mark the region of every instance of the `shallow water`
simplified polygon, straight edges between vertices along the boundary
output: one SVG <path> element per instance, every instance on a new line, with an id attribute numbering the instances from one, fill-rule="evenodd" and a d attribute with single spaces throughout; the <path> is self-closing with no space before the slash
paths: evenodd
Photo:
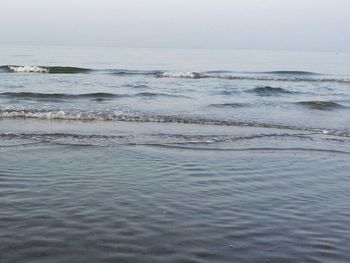
<path id="1" fill-rule="evenodd" d="M 286 52 L 142 49 L 27 47 L 0 47 L 0 92 L 0 262 L 328 262 L 350 262 L 350 234 L 348 205 L 350 201 L 350 93 L 349 54 Z"/>
<path id="2" fill-rule="evenodd" d="M 350 258 L 348 249 L 350 243 L 349 210 L 349 155 L 316 152 L 288 151 L 277 153 L 273 150 L 257 150 L 234 152 L 211 152 L 191 150 L 168 149 L 142 146 L 100 147 L 69 145 L 32 145 L 1 149 L 1 252 L 2 262 L 35 262 L 39 259 L 44 262 L 255 262 L 348 262 Z"/>

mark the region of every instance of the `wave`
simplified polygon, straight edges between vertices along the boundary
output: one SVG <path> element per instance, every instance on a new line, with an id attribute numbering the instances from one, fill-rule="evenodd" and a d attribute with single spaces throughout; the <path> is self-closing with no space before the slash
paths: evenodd
<path id="1" fill-rule="evenodd" d="M 257 87 L 253 89 L 249 90 L 248 91 L 248 92 L 252 92 L 257 94 L 261 96 L 269 96 L 283 94 L 290 94 L 294 92 L 292 92 L 287 90 L 279 87 L 275 88 L 275 87 L 268 86 L 264 86 L 262 87 Z"/>
<path id="2" fill-rule="evenodd" d="M 80 140 L 91 139 L 121 139 L 130 137 L 131 136 L 115 135 L 111 135 L 91 134 L 87 134 L 65 133 L 0 133 L 0 138 L 8 139 L 16 139 L 37 140 L 46 140 L 67 139 L 76 139 Z"/>
<path id="3" fill-rule="evenodd" d="M 124 85 L 123 86 L 123 87 L 135 89 L 150 89 L 151 87 L 145 84 L 126 84 Z"/>
<path id="4" fill-rule="evenodd" d="M 333 144 L 323 145 L 324 148 L 315 147 L 313 143 L 314 139 L 311 134 L 293 134 L 285 133 L 257 134 L 249 136 L 221 135 L 169 134 L 157 134 L 157 133 L 145 135 L 116 135 L 94 134 L 60 133 L 0 133 L 0 139 L 8 142 L 4 144 L 0 144 L 0 148 L 35 146 L 39 144 L 49 144 L 71 146 L 111 147 L 124 145 L 127 146 L 137 146 L 156 147 L 185 150 L 208 151 L 255 151 L 268 152 L 272 151 L 313 152 L 319 152 L 339 154 L 350 154 L 350 151 L 345 151 L 343 147 L 339 148 L 339 144 Z M 260 140 L 257 147 L 249 147 L 250 144 L 246 145 L 245 140 Z M 269 147 L 273 139 L 280 146 Z M 288 145 L 292 139 L 294 147 Z M 311 144 L 305 144 L 306 139 Z M 302 146 L 297 143 L 302 141 Z M 16 143 L 9 143 L 12 141 Z"/>
<path id="5" fill-rule="evenodd" d="M 80 99 L 89 98 L 98 100 L 118 98 L 133 97 L 143 97 L 147 98 L 154 97 L 159 97 L 190 98 L 182 95 L 176 95 L 164 93 L 144 92 L 137 93 L 133 94 L 118 94 L 98 92 L 97 93 L 75 94 L 53 93 L 46 93 L 24 92 L 6 92 L 4 93 L 0 93 L 0 97 L 19 99 L 28 100 L 61 100 L 76 99 Z"/>
<path id="6" fill-rule="evenodd" d="M 207 134 L 209 135 L 193 134 L 181 134 L 155 133 L 147 135 L 150 137 L 156 137 L 163 140 L 171 140 L 176 143 L 182 142 L 193 143 L 203 143 L 222 142 L 260 139 L 265 138 L 304 138 L 310 140 L 313 138 L 307 136 L 310 134 L 275 133 L 267 134 L 258 134 L 247 136 L 223 135 L 215 135 Z M 0 138 L 11 139 L 44 139 L 48 138 L 53 139 L 60 139 L 64 138 L 75 139 L 114 139 L 112 140 L 130 139 L 134 138 L 134 135 L 117 135 L 95 134 L 62 133 L 0 133 Z"/>
<path id="7" fill-rule="evenodd" d="M 47 68 L 51 74 L 72 74 L 83 73 L 87 73 L 93 71 L 93 70 L 85 68 L 73 67 L 62 67 L 57 66 L 53 67 L 47 67 Z"/>
<path id="8" fill-rule="evenodd" d="M 286 76 L 276 76 L 270 75 L 272 76 L 254 75 L 247 76 L 239 75 L 221 75 L 217 76 L 204 76 L 204 78 L 215 78 L 229 80 L 244 80 L 265 81 L 270 81 L 291 82 L 331 82 L 342 83 L 346 84 L 350 83 L 350 78 L 342 78 L 320 77 L 308 77 Z"/>
<path id="9" fill-rule="evenodd" d="M 243 142 L 247 140 L 259 140 L 263 145 L 266 141 L 267 145 L 273 140 L 284 142 L 292 140 L 302 141 L 305 142 L 305 140 L 312 142 L 313 138 L 308 136 L 308 134 L 275 133 L 267 134 L 257 134 L 249 136 L 222 135 L 214 134 L 208 134 L 204 135 L 198 134 L 182 134 L 152 133 L 145 135 L 136 134 L 128 135 L 92 134 L 68 133 L 0 133 L 0 139 L 8 142 L 0 146 L 1 147 L 7 147 L 28 146 L 40 143 L 48 143 L 70 145 L 110 146 L 123 145 L 147 145 L 152 146 L 155 144 L 159 145 L 195 147 L 200 149 L 204 147 L 220 147 L 219 149 L 228 149 L 237 146 L 239 142 Z M 24 140 L 26 143 L 18 144 L 18 140 Z M 10 143 L 12 141 L 16 142 L 16 144 Z M 223 147 L 222 143 L 225 143 L 224 148 Z"/>
<path id="10" fill-rule="evenodd" d="M 7 118 L 11 119 L 15 118 L 34 119 L 59 120 L 95 121 L 115 121 L 151 123 L 167 123 L 190 124 L 210 125 L 229 126 L 255 127 L 264 128 L 270 128 L 290 130 L 314 132 L 316 133 L 346 137 L 350 137 L 349 131 L 345 130 L 328 129 L 322 128 L 301 127 L 284 125 L 267 123 L 249 122 L 229 120 L 206 119 L 198 117 L 166 116 L 146 114 L 144 115 L 131 115 L 117 114 L 113 112 L 106 112 L 108 111 L 101 112 L 87 111 L 71 110 L 67 111 L 61 110 L 48 110 L 14 109 L 6 108 L 4 109 L 0 109 L 0 118 Z"/>
<path id="11" fill-rule="evenodd" d="M 2 66 L 0 67 L 1 71 L 7 72 L 10 73 L 41 73 L 62 74 L 68 74 L 87 73 L 93 70 L 90 69 L 74 67 L 51 66 L 27 66 L 9 65 L 5 65 L 7 66 Z"/>
<path id="12" fill-rule="evenodd" d="M 132 97 L 164 97 L 181 98 L 191 98 L 191 97 L 183 95 L 179 95 L 164 93 L 147 92 L 141 92 L 131 95 L 128 96 Z"/>
<path id="13" fill-rule="evenodd" d="M 206 76 L 196 72 L 162 72 L 155 75 L 160 78 L 181 78 L 196 79 L 205 78 Z"/>
<path id="14" fill-rule="evenodd" d="M 299 75 L 304 76 L 308 75 L 310 76 L 321 75 L 323 74 L 313 72 L 303 71 L 271 71 L 269 72 L 263 72 L 264 74 L 268 74 L 285 75 L 294 75 L 298 76 Z"/>
<path id="15" fill-rule="evenodd" d="M 162 71 L 156 70 L 148 70 L 150 71 L 143 70 L 139 70 L 117 69 L 93 69 L 76 67 L 66 66 L 30 66 L 8 65 L 0 66 L 0 71 L 10 73 L 36 73 L 59 74 L 84 74 L 93 73 L 97 74 L 99 73 L 103 74 L 107 74 L 119 76 L 130 75 L 153 75 L 155 76 L 162 73 Z"/>
<path id="16" fill-rule="evenodd" d="M 158 133 L 154 133 L 139 135 L 119 135 L 97 134 L 60 133 L 0 133 L 0 138 L 7 140 L 16 140 L 20 139 L 24 140 L 47 141 L 67 140 L 78 141 L 104 141 L 115 142 L 125 144 L 140 144 L 153 143 L 156 141 L 168 144 L 189 144 L 194 145 L 201 144 L 234 143 L 249 140 L 277 140 L 282 138 L 287 140 L 294 139 L 305 141 L 313 141 L 312 134 L 282 133 L 275 133 L 257 134 L 244 136 L 213 134 L 178 134 Z"/>
<path id="17" fill-rule="evenodd" d="M 49 70 L 46 68 L 35 66 L 8 66 L 8 72 L 19 73 L 49 73 Z"/>
<path id="18" fill-rule="evenodd" d="M 242 107 L 246 106 L 246 104 L 240 103 L 223 103 L 221 104 L 210 104 L 209 107 L 218 108 L 235 108 Z"/>
<path id="19" fill-rule="evenodd" d="M 286 147 L 265 147 L 233 148 L 228 148 L 206 147 L 202 147 L 184 146 L 180 145 L 158 144 L 145 144 L 145 146 L 149 146 L 161 148 L 165 148 L 183 150 L 205 151 L 226 152 L 272 152 L 270 151 L 277 152 L 314 152 L 332 154 L 337 154 L 350 155 L 350 152 L 341 150 L 325 149 L 320 148 Z"/>
<path id="20" fill-rule="evenodd" d="M 226 78 L 224 77 L 231 78 L 240 77 L 244 78 L 256 77 L 252 75 L 276 75 L 299 76 L 322 76 L 323 74 L 313 72 L 303 71 L 278 71 L 256 72 L 238 72 L 223 70 L 211 70 L 213 71 L 197 72 L 190 71 L 188 72 L 171 72 L 167 71 L 158 73 L 159 77 L 190 78 L 208 78 L 213 77 Z"/>
<path id="21" fill-rule="evenodd" d="M 169 78 L 192 79 L 213 79 L 236 80 L 276 81 L 297 82 L 333 82 L 349 84 L 350 82 L 350 78 L 346 76 L 327 75 L 313 72 L 301 71 L 281 71 L 259 72 L 239 72 L 220 70 L 207 71 L 203 72 L 189 71 L 180 72 L 163 70 L 142 70 L 120 69 L 94 69 L 64 66 L 28 66 L 6 65 L 4 66 L 0 66 L 0 71 L 10 73 L 36 73 L 59 74 L 87 74 L 91 73 L 98 74 L 108 74 L 116 76 L 152 76 L 158 78 Z"/>
<path id="22" fill-rule="evenodd" d="M 321 110 L 330 110 L 342 108 L 346 108 L 346 107 L 342 105 L 335 102 L 329 101 L 304 101 L 302 102 L 297 102 L 297 104 L 305 106 L 312 109 Z"/>
<path id="23" fill-rule="evenodd" d="M 0 97 L 16 98 L 31 99 L 61 99 L 82 98 L 109 98 L 123 96 L 121 95 L 114 94 L 108 93 L 96 93 L 78 94 L 74 95 L 74 94 L 51 93 L 45 93 L 25 92 L 6 92 L 4 93 L 0 93 Z"/>
<path id="24" fill-rule="evenodd" d="M 243 73 L 227 71 L 221 71 L 209 71 L 201 73 L 199 72 L 172 72 L 168 71 L 157 73 L 155 77 L 162 78 L 169 78 L 192 79 L 212 79 L 235 80 L 243 80 L 266 81 L 296 82 L 329 82 L 346 83 L 344 84 L 350 83 L 350 78 L 347 78 L 335 76 L 329 76 L 318 73 L 311 72 L 297 71 L 283 71 L 261 72 L 248 72 Z"/>
<path id="25" fill-rule="evenodd" d="M 146 75 L 156 76 L 163 73 L 162 71 L 156 70 L 148 70 L 150 71 L 144 70 L 136 70 L 118 69 L 111 69 L 107 70 L 100 70 L 101 72 L 105 72 L 110 74 L 113 75 L 121 76 L 136 75 Z"/>

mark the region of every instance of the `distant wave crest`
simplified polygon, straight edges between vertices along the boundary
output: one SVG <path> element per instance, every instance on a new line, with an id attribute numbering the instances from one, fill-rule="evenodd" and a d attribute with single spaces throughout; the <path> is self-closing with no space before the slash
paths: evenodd
<path id="1" fill-rule="evenodd" d="M 123 76 L 149 76 L 159 78 L 197 79 L 213 79 L 236 80 L 274 81 L 299 82 L 333 82 L 349 84 L 350 82 L 350 76 L 342 76 L 322 74 L 313 72 L 303 71 L 281 71 L 259 72 L 241 72 L 216 70 L 200 72 L 192 71 L 183 71 L 151 70 L 114 69 L 94 69 L 65 66 L 28 66 L 6 65 L 4 66 L 0 66 L 0 72 L 15 73 L 38 73 L 61 74 L 87 74 L 91 73 L 96 74 L 105 74 L 122 77 Z"/>
<path id="2" fill-rule="evenodd" d="M 156 76 L 160 78 L 185 78 L 194 79 L 198 79 L 206 77 L 206 76 L 196 72 L 161 72 L 163 73 L 158 73 Z"/>
<path id="3" fill-rule="evenodd" d="M 262 73 L 268 74 L 285 75 L 299 75 L 303 76 L 310 75 L 308 76 L 319 75 L 323 75 L 318 73 L 306 71 L 272 71 L 270 72 L 264 72 Z"/>
<path id="4" fill-rule="evenodd" d="M 71 67 L 51 66 L 25 66 L 11 65 L 8 65 L 0 67 L 0 70 L 5 72 L 12 73 L 41 73 L 62 74 L 67 74 L 86 73 L 92 70 L 89 69 L 75 67 Z"/>
<path id="5" fill-rule="evenodd" d="M 49 73 L 49 70 L 46 68 L 35 66 L 8 66 L 8 68 L 9 72 L 20 73 Z"/>

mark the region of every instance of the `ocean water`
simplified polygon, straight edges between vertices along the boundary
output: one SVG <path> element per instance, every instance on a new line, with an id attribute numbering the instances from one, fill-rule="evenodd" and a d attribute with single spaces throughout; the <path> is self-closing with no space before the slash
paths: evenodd
<path id="1" fill-rule="evenodd" d="M 77 47 L 4 47 L 0 48 L 0 262 L 350 262 L 350 256 L 350 53 L 221 50 L 134 49 Z"/>

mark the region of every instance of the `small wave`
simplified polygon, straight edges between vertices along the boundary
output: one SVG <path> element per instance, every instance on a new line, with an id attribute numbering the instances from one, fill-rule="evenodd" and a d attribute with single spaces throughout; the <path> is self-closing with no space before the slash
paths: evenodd
<path id="1" fill-rule="evenodd" d="M 130 141 L 133 141 L 133 136 L 113 135 L 86 134 L 65 133 L 0 133 L 0 139 L 4 140 L 8 142 L 14 141 L 17 142 L 22 140 L 27 142 L 25 143 L 15 144 L 11 143 L 7 143 L 4 145 L 0 145 L 0 148 L 19 147 L 24 147 L 36 145 L 41 144 L 49 144 L 71 146 L 90 146 L 99 147 L 103 146 L 124 145 L 128 145 Z"/>
<path id="2" fill-rule="evenodd" d="M 145 84 L 133 84 L 135 85 L 131 84 L 124 84 L 126 85 L 122 85 L 127 88 L 138 89 L 150 89 L 150 86 L 149 86 Z"/>
<path id="3" fill-rule="evenodd" d="M 204 74 L 226 74 L 233 73 L 233 71 L 221 70 L 212 70 L 210 71 L 205 71 Z"/>
<path id="4" fill-rule="evenodd" d="M 302 76 L 308 75 L 310 76 L 317 75 L 321 75 L 323 74 L 313 72 L 303 71 L 272 71 L 270 72 L 263 72 L 266 74 L 285 75 Z"/>
<path id="5" fill-rule="evenodd" d="M 116 135 L 112 135 L 90 134 L 86 134 L 66 133 L 0 133 L 0 138 L 11 139 L 22 139 L 33 140 L 37 139 L 44 140 L 63 139 L 61 138 L 68 139 L 77 139 L 81 140 L 90 139 L 122 139 L 127 138 L 130 136 Z"/>
<path id="6" fill-rule="evenodd" d="M 331 78 L 323 77 L 325 78 L 315 77 L 308 77 L 286 76 L 264 76 L 254 75 L 250 76 L 234 75 L 235 76 L 230 75 L 226 75 L 222 76 L 204 76 L 207 78 L 216 78 L 230 80 L 245 80 L 266 81 L 270 81 L 291 82 L 333 82 L 342 84 L 346 84 L 350 83 L 350 78 Z"/>
<path id="7" fill-rule="evenodd" d="M 106 70 L 106 72 L 112 75 L 122 76 L 137 75 L 145 75 L 158 76 L 156 75 L 161 74 L 164 72 L 157 70 L 148 70 L 150 71 L 144 70 L 136 70 L 118 69 L 109 69 L 111 70 Z"/>
<path id="8" fill-rule="evenodd" d="M 339 150 L 328 149 L 316 148 L 307 148 L 297 147 L 293 148 L 289 147 L 266 147 L 244 148 L 228 148 L 206 147 L 201 147 L 187 146 L 167 144 L 158 144 L 155 143 L 151 144 L 144 144 L 144 146 L 163 148 L 176 149 L 183 150 L 200 151 L 204 151 L 227 152 L 259 152 L 263 153 L 276 152 L 314 152 L 330 154 L 337 154 L 350 155 L 350 152 Z"/>
<path id="9" fill-rule="evenodd" d="M 0 148 L 17 147 L 28 147 L 40 144 L 48 145 L 81 146 L 106 147 L 127 146 L 146 146 L 150 147 L 154 146 L 178 149 L 212 151 L 285 151 L 302 151 L 336 153 L 350 154 L 344 147 L 339 147 L 343 144 L 334 143 L 330 144 L 322 144 L 322 148 L 318 148 L 314 143 L 315 140 L 331 139 L 329 137 L 321 138 L 314 133 L 305 132 L 301 133 L 287 132 L 286 131 L 267 133 L 258 133 L 245 136 L 229 134 L 202 134 L 164 133 L 153 132 L 140 134 L 136 133 L 128 134 L 107 134 L 91 133 L 90 129 L 88 133 L 64 132 L 48 132 L 6 133 L 0 133 Z"/>
<path id="10" fill-rule="evenodd" d="M 259 134 L 248 136 L 222 135 L 214 135 L 210 134 L 206 135 L 196 134 L 182 134 L 152 133 L 145 135 L 119 135 L 97 134 L 60 133 L 0 133 L 0 139 L 8 141 L 13 141 L 24 140 L 34 142 L 46 143 L 75 144 L 104 145 L 144 145 L 157 143 L 171 145 L 184 145 L 191 146 L 218 145 L 218 143 L 225 143 L 225 144 L 248 140 L 263 140 L 267 139 L 272 140 L 277 140 L 282 141 L 279 139 L 288 140 L 293 139 L 313 141 L 311 140 L 313 139 L 304 134 Z M 12 146 L 21 145 L 17 144 L 9 144 Z M 237 144 L 230 144 L 231 147 Z M 5 146 L 10 146 L 7 143 Z M 25 145 L 29 145 L 27 142 Z"/>
<path id="11" fill-rule="evenodd" d="M 46 68 L 35 66 L 8 66 L 8 70 L 9 72 L 18 73 L 49 73 L 49 70 Z"/>
<path id="12" fill-rule="evenodd" d="M 246 106 L 246 104 L 240 103 L 223 103 L 221 104 L 210 104 L 209 107 L 218 108 L 235 108 L 242 107 Z"/>
<path id="13" fill-rule="evenodd" d="M 131 115 L 117 114 L 113 112 L 101 112 L 72 110 L 68 111 L 60 110 L 42 110 L 20 109 L 13 109 L 9 108 L 1 109 L 0 107 L 0 118 L 20 118 L 56 120 L 67 120 L 90 121 L 113 121 L 136 122 L 165 123 L 192 124 L 208 125 L 231 126 L 251 127 L 268 128 L 313 132 L 321 134 L 334 135 L 344 137 L 350 137 L 349 131 L 345 130 L 328 129 L 322 128 L 303 127 L 266 123 L 251 122 L 210 119 L 190 117 L 172 116 L 165 116 L 145 114 Z"/>
<path id="14" fill-rule="evenodd" d="M 297 102 L 297 104 L 302 105 L 308 107 L 312 109 L 321 110 L 330 110 L 335 109 L 344 108 L 346 107 L 342 105 L 335 102 L 329 101 L 305 101 L 301 102 Z"/>
<path id="15" fill-rule="evenodd" d="M 75 94 L 71 94 L 53 93 L 46 93 L 24 92 L 7 92 L 5 93 L 0 93 L 0 97 L 4 97 L 22 99 L 37 99 L 39 100 L 44 99 L 42 100 L 49 99 L 68 99 L 89 98 L 109 98 L 125 96 L 126 95 L 122 95 L 107 93 L 98 92 L 100 93 Z"/>
<path id="16" fill-rule="evenodd" d="M 176 78 L 193 79 L 198 79 L 206 77 L 206 76 L 199 74 L 201 73 L 193 72 L 162 72 L 155 75 L 159 78 Z"/>
<path id="17" fill-rule="evenodd" d="M 209 143 L 226 142 L 235 142 L 240 141 L 251 140 L 271 138 L 276 139 L 281 138 L 286 139 L 284 138 L 293 139 L 300 139 L 312 141 L 313 139 L 309 135 L 311 134 L 287 133 L 272 133 L 268 134 L 260 133 L 252 135 L 245 136 L 223 135 L 196 135 L 174 134 L 158 134 L 159 138 L 160 137 L 164 136 L 168 138 L 174 138 L 183 140 L 189 142 L 197 141 L 201 143 L 205 142 Z"/>
<path id="18" fill-rule="evenodd" d="M 75 94 L 50 93 L 45 93 L 25 92 L 7 92 L 3 93 L 0 93 L 0 97 L 20 99 L 27 100 L 54 100 L 77 99 L 90 98 L 100 100 L 107 99 L 133 97 L 143 97 L 147 98 L 156 97 L 163 97 L 184 98 L 189 98 L 189 97 L 181 95 L 169 94 L 165 93 L 143 92 L 132 94 L 118 94 L 98 92 L 97 93 Z"/>
<path id="19" fill-rule="evenodd" d="M 3 71 L 11 73 L 41 73 L 62 74 L 69 74 L 86 73 L 92 71 L 91 69 L 81 68 L 75 67 L 71 67 L 51 66 L 25 66 L 11 65 L 7 65 L 5 66 L 1 66 L 0 69 Z"/>
<path id="20" fill-rule="evenodd" d="M 53 67 L 47 67 L 47 68 L 51 74 L 70 74 L 87 73 L 93 71 L 92 69 L 83 68 L 75 67 L 65 67 L 55 66 Z"/>
<path id="21" fill-rule="evenodd" d="M 155 74 L 155 76 L 159 78 L 171 78 L 194 79 L 212 79 L 235 80 L 243 80 L 266 81 L 296 82 L 330 82 L 345 83 L 350 83 L 350 79 L 342 77 L 331 77 L 325 76 L 321 74 L 311 72 L 295 71 L 282 71 L 266 72 L 258 73 L 260 72 L 242 73 L 235 73 L 223 71 L 209 71 L 201 73 L 197 72 L 170 72 L 166 71 Z"/>
<path id="22" fill-rule="evenodd" d="M 0 112 L 0 118 L 26 118 L 55 120 L 70 120 L 93 121 L 115 121 L 138 122 L 147 122 L 170 123 L 182 123 L 205 124 L 207 123 L 200 120 L 192 119 L 180 118 L 169 116 L 159 116 L 153 115 L 149 116 L 137 115 L 124 115 L 116 114 L 113 112 L 93 112 L 74 110 L 69 111 L 59 110 L 44 110 L 10 109 L 2 109 Z M 217 124 L 214 122 L 208 122 L 208 124 Z"/>
<path id="23" fill-rule="evenodd" d="M 236 95 L 241 92 L 237 91 L 238 90 L 231 90 L 223 89 L 225 90 L 221 90 L 213 92 L 212 94 L 216 95 L 220 95 L 229 96 Z"/>
<path id="24" fill-rule="evenodd" d="M 283 94 L 290 94 L 294 92 L 292 92 L 287 90 L 279 87 L 275 88 L 270 86 L 265 86 L 261 87 L 257 87 L 253 89 L 249 90 L 248 91 L 248 92 L 252 92 L 257 94 L 261 96 L 269 96 Z"/>
<path id="25" fill-rule="evenodd" d="M 190 143 L 194 143 L 198 142 L 200 143 L 207 142 L 205 143 L 218 142 L 225 142 L 232 141 L 230 142 L 245 140 L 250 140 L 266 138 L 302 138 L 312 140 L 307 134 L 276 133 L 266 134 L 258 134 L 247 136 L 223 135 L 211 135 L 191 134 L 155 133 L 148 136 L 152 137 L 156 137 L 165 141 L 170 139 L 175 143 L 179 143 L 183 142 Z M 134 135 L 116 135 L 94 134 L 61 133 L 0 133 L 0 138 L 11 139 L 58 139 L 64 138 L 75 139 L 132 139 Z"/>
<path id="26" fill-rule="evenodd" d="M 136 97 L 143 97 L 147 98 L 156 97 L 163 97 L 180 98 L 190 98 L 190 97 L 182 95 L 171 94 L 165 93 L 146 92 L 141 92 L 129 96 Z"/>
<path id="27" fill-rule="evenodd" d="M 295 82 L 325 82 L 350 83 L 350 78 L 347 76 L 342 76 L 330 75 L 304 71 L 281 71 L 259 72 L 238 72 L 222 70 L 217 70 L 201 72 L 190 71 L 186 72 L 175 72 L 163 70 L 143 70 L 121 69 L 93 69 L 65 66 L 30 66 L 8 65 L 0 66 L 0 72 L 17 73 L 38 73 L 61 74 L 83 74 L 87 73 L 102 74 L 109 74 L 117 76 L 131 76 L 136 75 L 151 76 L 159 78 L 170 78 L 193 79 L 213 79 L 236 80 L 276 81 Z"/>

